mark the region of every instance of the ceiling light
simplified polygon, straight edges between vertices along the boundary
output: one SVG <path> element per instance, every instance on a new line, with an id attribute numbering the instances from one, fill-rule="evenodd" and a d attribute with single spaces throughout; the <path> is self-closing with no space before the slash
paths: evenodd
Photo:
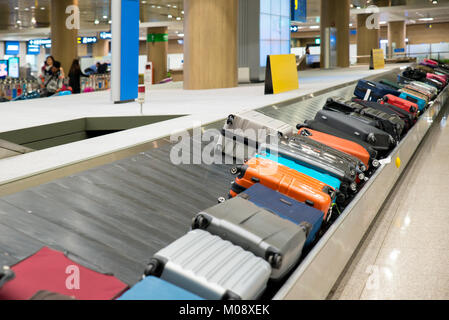
<path id="1" fill-rule="evenodd" d="M 26 8 L 23 10 L 28 11 L 29 11 L 29 8 Z"/>
<path id="2" fill-rule="evenodd" d="M 112 20 L 109 20 L 108 23 L 111 24 L 112 24 Z"/>
<path id="3" fill-rule="evenodd" d="M 42 10 L 43 10 L 47 9 L 44 7 L 39 8 Z"/>
<path id="4" fill-rule="evenodd" d="M 170 13 L 168 16 L 169 19 L 173 18 L 173 17 Z"/>
<path id="5" fill-rule="evenodd" d="M 181 17 L 176 17 L 176 20 L 180 21 L 181 19 Z"/>
<path id="6" fill-rule="evenodd" d="M 184 37 L 184 34 L 183 33 L 179 33 L 178 36 L 180 37 Z"/>
<path id="7" fill-rule="evenodd" d="M 438 4 L 438 1 L 437 0 L 433 0 L 432 3 L 434 4 Z"/>
<path id="8" fill-rule="evenodd" d="M 380 21 L 379 24 L 386 24 L 388 22 L 384 21 Z"/>
<path id="9" fill-rule="evenodd" d="M 318 29 L 321 27 L 319 26 L 311 26 L 308 28 L 313 29 Z"/>
<path id="10" fill-rule="evenodd" d="M 16 7 L 13 9 L 18 10 L 19 10 L 19 7 Z"/>
<path id="11" fill-rule="evenodd" d="M 420 18 L 417 20 L 422 21 L 432 21 L 435 19 L 430 17 L 428 18 Z"/>
<path id="12" fill-rule="evenodd" d="M 107 19 L 108 17 L 109 16 L 105 15 L 104 14 L 103 19 Z"/>
<path id="13" fill-rule="evenodd" d="M 99 20 L 97 18 L 94 22 L 94 24 L 98 25 L 99 24 Z"/>

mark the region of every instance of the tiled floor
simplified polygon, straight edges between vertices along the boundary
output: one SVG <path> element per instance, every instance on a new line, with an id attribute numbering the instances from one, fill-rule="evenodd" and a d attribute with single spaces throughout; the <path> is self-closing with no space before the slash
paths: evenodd
<path id="1" fill-rule="evenodd" d="M 329 298 L 336 299 L 449 299 L 449 127 L 446 123 L 448 112 L 446 107 L 444 118 L 434 125 L 407 169 L 401 178 L 372 225 L 344 273 L 340 278 Z"/>

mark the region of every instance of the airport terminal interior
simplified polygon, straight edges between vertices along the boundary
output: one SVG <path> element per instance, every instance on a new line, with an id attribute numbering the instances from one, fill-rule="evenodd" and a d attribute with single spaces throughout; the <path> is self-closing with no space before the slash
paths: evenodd
<path id="1" fill-rule="evenodd" d="M 449 300 L 449 134 L 449 0 L 0 0 L 0 300 Z"/>

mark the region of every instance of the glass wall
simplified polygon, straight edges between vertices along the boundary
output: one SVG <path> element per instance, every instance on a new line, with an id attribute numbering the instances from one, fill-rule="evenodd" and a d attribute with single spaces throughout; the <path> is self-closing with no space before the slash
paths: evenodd
<path id="1" fill-rule="evenodd" d="M 265 68 L 266 64 L 267 55 L 278 54 L 290 54 L 290 0 L 260 0 L 260 66 Z"/>

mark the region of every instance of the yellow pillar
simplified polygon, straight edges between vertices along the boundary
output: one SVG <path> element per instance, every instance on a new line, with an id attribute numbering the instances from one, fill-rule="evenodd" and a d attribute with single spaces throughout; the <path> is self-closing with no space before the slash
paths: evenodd
<path id="1" fill-rule="evenodd" d="M 321 25 L 321 44 L 323 44 L 325 35 L 325 29 L 332 27 L 337 29 L 337 66 L 345 68 L 350 66 L 350 47 L 349 34 L 350 12 L 350 0 L 341 0 L 337 1 L 333 0 L 321 0 L 321 17 L 320 21 Z M 322 49 L 321 57 L 321 61 L 324 61 L 324 54 Z"/>
<path id="2" fill-rule="evenodd" d="M 366 20 L 373 14 L 370 13 L 366 14 L 361 14 L 357 15 L 357 56 L 369 56 L 372 49 L 378 49 L 380 40 L 380 29 L 370 28 L 369 30 L 366 25 Z M 369 57 L 362 58 L 358 58 L 357 61 L 359 63 L 369 63 Z"/>
<path id="3" fill-rule="evenodd" d="M 388 41 L 389 53 L 390 57 L 392 57 L 394 52 L 394 49 L 399 49 L 404 48 L 405 50 L 406 46 L 405 40 L 406 38 L 406 26 L 405 21 L 392 21 L 388 23 Z"/>
<path id="4" fill-rule="evenodd" d="M 73 5 L 78 6 L 78 0 L 51 0 L 51 33 L 52 45 L 51 52 L 55 59 L 60 62 L 66 74 L 67 74 L 71 66 L 73 59 L 78 56 L 78 45 L 77 43 L 78 29 L 68 29 L 66 26 L 66 19 L 70 16 L 65 13 L 68 6 Z"/>
<path id="5" fill-rule="evenodd" d="M 155 41 L 147 41 L 147 60 L 152 62 L 153 66 L 154 77 L 153 80 L 155 84 L 159 83 L 159 82 L 167 77 L 167 66 L 168 44 L 168 27 L 153 27 L 148 29 L 148 40 L 152 39 Z"/>
<path id="6" fill-rule="evenodd" d="M 237 57 L 238 21 L 238 0 L 184 0 L 185 19 L 184 24 L 184 89 L 192 90 L 236 87 L 238 84 L 238 61 Z"/>

